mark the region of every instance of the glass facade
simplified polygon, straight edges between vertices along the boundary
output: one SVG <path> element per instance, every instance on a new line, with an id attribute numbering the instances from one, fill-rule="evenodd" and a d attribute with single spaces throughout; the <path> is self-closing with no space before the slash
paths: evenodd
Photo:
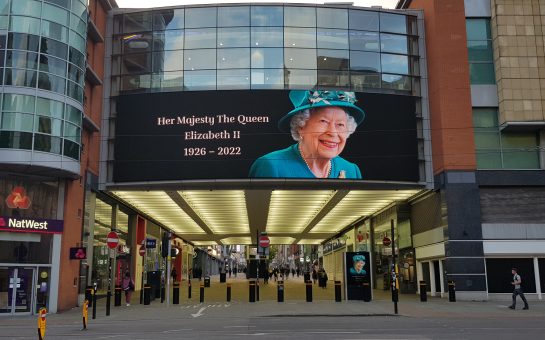
<path id="1" fill-rule="evenodd" d="M 143 92 L 192 90 L 247 89 L 337 88 L 356 90 L 390 91 L 413 95 L 419 75 L 416 18 L 412 16 L 353 8 L 277 5 L 247 5 L 197 8 L 193 7 L 120 14 L 114 16 L 114 28 L 112 66 L 112 96 L 124 92 Z"/>
<path id="2" fill-rule="evenodd" d="M 491 34 L 490 19 L 482 18 L 472 18 L 470 19 L 466 19 L 466 27 L 468 54 L 470 73 L 470 80 L 471 84 L 479 85 L 482 84 L 496 84 L 493 57 L 492 39 Z"/>
<path id="3" fill-rule="evenodd" d="M 31 150 L 61 155 L 79 161 L 80 154 L 84 80 L 86 65 L 87 6 L 85 0 L 31 0 L 21 1 L 0 0 L 0 79 L 0 83 L 4 86 L 1 98 L 0 129 L 0 148 Z M 24 88 L 31 88 L 37 91 L 31 94 Z"/>

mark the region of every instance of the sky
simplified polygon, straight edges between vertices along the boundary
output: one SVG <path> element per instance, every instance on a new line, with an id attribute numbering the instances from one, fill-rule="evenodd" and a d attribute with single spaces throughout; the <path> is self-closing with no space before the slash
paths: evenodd
<path id="1" fill-rule="evenodd" d="M 140 8 L 159 7 L 179 5 L 205 4 L 230 3 L 271 3 L 275 2 L 296 3 L 310 3 L 317 4 L 341 2 L 342 3 L 352 3 L 356 6 L 368 7 L 375 6 L 381 6 L 384 8 L 394 8 L 398 1 L 399 0 L 346 0 L 342 1 L 336 0 L 325 0 L 321 1 L 313 0 L 299 0 L 285 1 L 263 0 L 254 1 L 236 0 L 184 0 L 115 0 L 120 8 Z"/>

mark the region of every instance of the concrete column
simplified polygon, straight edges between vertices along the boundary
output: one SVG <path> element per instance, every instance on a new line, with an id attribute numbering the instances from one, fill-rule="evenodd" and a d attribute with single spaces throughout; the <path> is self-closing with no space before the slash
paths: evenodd
<path id="1" fill-rule="evenodd" d="M 435 270 L 434 261 L 430 261 L 429 263 L 430 275 L 430 290 L 431 296 L 436 296 L 436 292 L 435 275 L 436 275 Z"/>
<path id="2" fill-rule="evenodd" d="M 441 260 L 439 260 L 439 268 L 440 286 L 441 293 L 440 296 L 443 297 L 444 297 L 445 292 L 444 281 L 444 276 L 443 261 Z"/>
<path id="3" fill-rule="evenodd" d="M 417 260 L 416 262 L 417 278 L 417 293 L 420 294 L 420 287 L 419 283 L 423 280 L 423 271 L 422 262 Z"/>
<path id="4" fill-rule="evenodd" d="M 539 262 L 537 257 L 534 257 L 533 259 L 535 278 L 536 292 L 539 300 L 542 300 L 542 288 L 540 282 Z"/>

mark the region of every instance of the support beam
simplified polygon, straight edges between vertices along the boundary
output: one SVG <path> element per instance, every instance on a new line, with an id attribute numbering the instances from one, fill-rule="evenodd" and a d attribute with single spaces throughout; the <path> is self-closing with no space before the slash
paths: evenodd
<path id="1" fill-rule="evenodd" d="M 253 244 L 257 244 L 257 231 L 261 232 L 265 231 L 267 223 L 272 190 L 246 190 L 245 193 L 247 212 L 250 230 L 250 234 Z"/>

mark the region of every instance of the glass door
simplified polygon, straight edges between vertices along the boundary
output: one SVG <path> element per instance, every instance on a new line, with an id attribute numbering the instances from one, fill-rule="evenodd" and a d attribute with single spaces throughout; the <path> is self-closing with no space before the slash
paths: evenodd
<path id="1" fill-rule="evenodd" d="M 11 314 L 20 313 L 30 313 L 32 309 L 33 296 L 34 268 L 5 268 L 0 268 L 0 313 L 7 313 Z"/>

